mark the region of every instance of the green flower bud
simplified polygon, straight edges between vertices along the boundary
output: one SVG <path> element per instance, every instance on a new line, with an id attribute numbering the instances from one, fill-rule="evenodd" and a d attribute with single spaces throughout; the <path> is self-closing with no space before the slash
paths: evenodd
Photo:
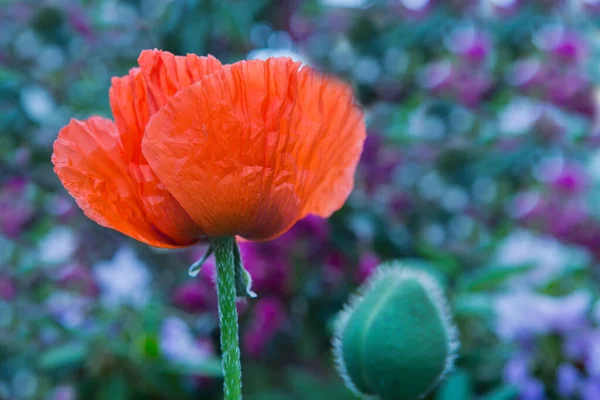
<path id="1" fill-rule="evenodd" d="M 431 275 L 422 272 L 401 267 L 399 263 L 379 266 L 377 273 L 368 280 L 351 299 L 339 316 L 336 325 L 333 343 L 334 355 L 338 369 L 348 388 L 365 399 L 400 400 L 409 400 L 421 398 L 431 391 L 453 367 L 458 346 L 456 329 L 451 322 L 449 310 L 439 285 Z"/>

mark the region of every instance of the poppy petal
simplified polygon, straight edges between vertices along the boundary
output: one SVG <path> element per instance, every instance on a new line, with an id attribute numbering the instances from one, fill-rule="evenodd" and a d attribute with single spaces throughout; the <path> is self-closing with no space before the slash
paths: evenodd
<path id="1" fill-rule="evenodd" d="M 92 117 L 84 121 L 73 120 L 61 130 L 55 143 L 52 160 L 56 174 L 80 207 L 88 217 L 103 226 L 112 228 L 155 247 L 178 247 L 193 244 L 203 234 L 181 207 L 169 194 L 148 165 L 136 165 L 129 162 L 123 150 L 124 146 L 116 126 L 111 120 L 99 117 Z"/>
<path id="2" fill-rule="evenodd" d="M 141 153 L 141 143 L 145 128 L 150 116 L 150 110 L 148 104 L 148 96 L 146 84 L 139 68 L 132 68 L 127 76 L 119 77 L 113 77 L 111 81 L 111 86 L 109 90 L 109 97 L 111 108 L 125 153 L 132 162 L 139 163 L 143 156 Z"/>
<path id="3" fill-rule="evenodd" d="M 176 56 L 169 52 L 156 50 L 143 50 L 138 59 L 139 64 L 148 86 L 152 101 L 149 102 L 151 109 L 151 113 L 153 113 L 165 105 L 168 99 L 182 89 L 201 80 L 205 76 L 213 73 L 222 69 L 223 67 L 219 60 L 210 55 L 204 57 L 193 54 L 189 54 L 185 56 Z"/>
<path id="4" fill-rule="evenodd" d="M 302 141 L 305 147 L 303 152 L 311 174 L 305 178 L 307 200 L 301 217 L 312 214 L 327 218 L 344 204 L 354 186 L 354 176 L 366 136 L 366 128 L 362 110 L 354 103 L 352 87 L 332 77 L 325 77 L 308 68 L 304 68 L 299 71 L 297 104 L 292 117 L 290 131 L 302 133 L 304 137 Z"/>
<path id="5" fill-rule="evenodd" d="M 183 90 L 169 100 L 168 104 L 150 119 L 142 144 L 142 150 L 151 166 L 169 190 L 201 228 L 210 236 L 238 235 L 251 240 L 266 240 L 280 235 L 303 216 L 309 213 L 328 215 L 342 205 L 352 187 L 352 177 L 365 136 L 362 114 L 353 104 L 351 91 L 346 85 L 323 76 L 286 58 L 273 58 L 266 61 L 258 60 L 244 61 L 230 65 Z"/>

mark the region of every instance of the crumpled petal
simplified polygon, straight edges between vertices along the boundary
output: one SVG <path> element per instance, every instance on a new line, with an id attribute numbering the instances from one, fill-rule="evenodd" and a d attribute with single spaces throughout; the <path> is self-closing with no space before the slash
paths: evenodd
<path id="1" fill-rule="evenodd" d="M 361 110 L 354 105 L 350 88 L 345 84 L 323 76 L 286 58 L 273 58 L 266 61 L 256 60 L 236 63 L 203 78 L 200 82 L 182 90 L 150 119 L 142 144 L 142 151 L 156 174 L 193 219 L 210 236 L 240 236 L 250 240 L 267 240 L 283 233 L 300 218 L 310 213 L 327 216 L 342 205 L 352 188 L 352 179 L 365 137 L 365 129 Z"/>
<path id="2" fill-rule="evenodd" d="M 354 186 L 354 176 L 366 136 L 366 128 L 363 113 L 353 102 L 353 92 L 350 86 L 332 77 L 324 77 L 307 68 L 303 68 L 299 71 L 297 104 L 292 117 L 290 131 L 300 133 L 304 136 L 301 141 L 308 166 L 306 170 L 311 172 L 303 177 L 305 188 L 306 201 L 300 219 L 310 214 L 326 218 L 341 207 L 348 197 Z"/>
<path id="3" fill-rule="evenodd" d="M 176 56 L 169 52 L 156 50 L 143 50 L 138 59 L 138 63 L 147 83 L 150 95 L 150 100 L 149 102 L 151 114 L 163 107 L 171 96 L 175 95 L 178 91 L 195 83 L 207 75 L 221 70 L 223 67 L 219 60 L 210 55 L 204 57 L 193 54 L 189 54 L 185 56 Z"/>
<path id="4" fill-rule="evenodd" d="M 193 244 L 205 235 L 166 188 L 149 166 L 141 150 L 142 137 L 151 115 L 166 103 L 168 98 L 180 89 L 198 81 L 205 75 L 222 68 L 221 63 L 213 57 L 199 57 L 195 55 L 180 57 L 167 52 L 153 50 L 142 52 L 139 59 L 140 68 L 132 68 L 127 76 L 112 78 L 109 94 L 110 103 L 115 122 L 96 117 L 83 122 L 73 121 L 61 131 L 55 145 L 53 159 L 56 171 L 64 185 L 88 216 L 100 224 L 120 231 L 139 240 L 158 247 L 178 247 Z"/>
<path id="5" fill-rule="evenodd" d="M 124 152 L 132 162 L 138 163 L 145 158 L 141 153 L 141 143 L 145 128 L 151 115 L 148 103 L 148 97 L 147 86 L 143 76 L 139 68 L 132 68 L 127 76 L 119 77 L 113 77 L 111 81 L 111 86 L 109 90 L 109 97 L 111 108 L 119 134 L 120 134 Z"/>
<path id="6" fill-rule="evenodd" d="M 117 230 L 138 240 L 157 247 L 179 247 L 193 244 L 204 234 L 163 186 L 148 165 L 137 165 L 130 162 L 128 154 L 124 152 L 124 144 L 115 124 L 110 120 L 96 116 L 84 121 L 73 120 L 61 130 L 55 143 L 52 159 L 56 173 L 63 184 L 87 216 L 101 225 Z"/>

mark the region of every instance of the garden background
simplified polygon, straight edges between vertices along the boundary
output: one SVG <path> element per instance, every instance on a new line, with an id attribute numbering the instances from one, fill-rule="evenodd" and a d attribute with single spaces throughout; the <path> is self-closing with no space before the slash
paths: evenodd
<path id="1" fill-rule="evenodd" d="M 351 293 L 384 261 L 401 259 L 408 265 L 434 273 L 444 285 L 460 332 L 461 347 L 456 370 L 428 400 L 497 399 L 600 399 L 600 70 L 600 0 L 249 0 L 88 0 L 0 1 L 0 399 L 221 399 L 214 267 L 208 266 L 197 279 L 188 278 L 187 267 L 203 253 L 202 246 L 180 251 L 159 251 L 87 220 L 51 170 L 50 155 L 58 131 L 71 117 L 110 116 L 107 92 L 111 77 L 127 74 L 142 49 L 158 48 L 180 54 L 212 54 L 224 62 L 286 55 L 351 82 L 366 113 L 369 134 L 356 177 L 355 189 L 345 207 L 328 220 L 308 217 L 274 242 L 241 244 L 246 267 L 252 274 L 257 297 L 240 306 L 245 399 L 284 400 L 354 399 L 334 370 L 330 348 L 333 319 Z"/>

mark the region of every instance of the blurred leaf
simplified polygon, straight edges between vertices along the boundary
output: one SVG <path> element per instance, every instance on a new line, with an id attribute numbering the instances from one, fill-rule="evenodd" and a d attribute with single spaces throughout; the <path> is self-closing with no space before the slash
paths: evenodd
<path id="1" fill-rule="evenodd" d="M 88 354 L 87 347 L 81 343 L 70 343 L 49 350 L 42 354 L 39 360 L 39 366 L 44 369 L 55 369 L 72 366 L 82 363 L 86 358 Z"/>
<path id="2" fill-rule="evenodd" d="M 188 364 L 173 364 L 169 365 L 168 369 L 180 374 L 184 375 L 188 375 L 209 377 L 213 377 L 217 378 L 222 376 L 222 368 L 220 359 L 211 359 L 209 360 L 205 360 L 200 363 L 192 365 Z"/>
<path id="3" fill-rule="evenodd" d="M 531 270 L 535 266 L 531 264 L 518 266 L 495 266 L 474 272 L 469 275 L 464 277 L 459 285 L 460 289 L 466 291 L 486 291 L 498 288 L 501 284 L 505 283 L 508 279 L 515 277 L 517 275 L 525 273 Z"/>
<path id="4" fill-rule="evenodd" d="M 120 374 L 109 377 L 101 387 L 97 396 L 97 400 L 129 400 L 129 392 L 128 381 L 126 377 Z"/>
<path id="5" fill-rule="evenodd" d="M 289 373 L 288 378 L 292 392 L 296 394 L 295 398 L 299 400 L 329 400 L 333 399 L 340 400 L 353 400 L 357 398 L 352 392 L 343 385 L 341 378 L 337 378 L 334 382 L 325 381 L 311 373 L 298 369 L 294 369 Z"/>
<path id="6" fill-rule="evenodd" d="M 141 349 L 143 355 L 150 358 L 155 358 L 159 357 L 160 353 L 160 345 L 157 337 L 153 335 L 143 335 L 139 341 Z"/>
<path id="7" fill-rule="evenodd" d="M 423 257 L 434 263 L 439 270 L 449 277 L 455 276 L 460 271 L 460 264 L 454 255 L 443 251 L 441 249 L 433 247 L 428 244 L 421 242 L 416 247 L 417 252 Z"/>
<path id="8" fill-rule="evenodd" d="M 453 301 L 453 311 L 456 316 L 467 316 L 488 318 L 494 316 L 493 300 L 488 294 L 461 294 Z"/>
<path id="9" fill-rule="evenodd" d="M 516 400 L 520 392 L 516 387 L 510 386 L 504 386 L 499 388 L 498 388 L 489 393 L 482 397 L 482 400 Z"/>
<path id="10" fill-rule="evenodd" d="M 436 394 L 436 400 L 471 400 L 473 397 L 473 385 L 472 380 L 467 371 L 461 369 L 457 369 L 442 383 Z"/>
<path id="11" fill-rule="evenodd" d="M 262 392 L 259 394 L 252 395 L 248 396 L 243 396 L 248 400 L 293 400 L 296 398 L 282 392 L 275 391 L 271 391 L 269 392 Z"/>

